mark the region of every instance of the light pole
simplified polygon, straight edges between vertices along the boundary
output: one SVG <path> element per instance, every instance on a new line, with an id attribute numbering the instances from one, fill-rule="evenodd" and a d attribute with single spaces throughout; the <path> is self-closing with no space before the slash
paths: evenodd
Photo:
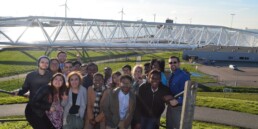
<path id="1" fill-rule="evenodd" d="M 177 17 L 174 18 L 174 23 L 176 23 Z"/>
<path id="2" fill-rule="evenodd" d="M 231 15 L 231 27 L 230 25 L 231 29 L 233 24 L 233 19 L 235 15 L 234 13 L 229 14 Z"/>
<path id="3" fill-rule="evenodd" d="M 155 23 L 156 15 L 157 14 L 153 14 L 154 18 L 154 21 Z"/>

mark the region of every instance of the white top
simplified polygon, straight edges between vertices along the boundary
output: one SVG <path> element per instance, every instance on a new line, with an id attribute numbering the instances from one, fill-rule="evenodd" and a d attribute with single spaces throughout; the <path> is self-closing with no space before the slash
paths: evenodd
<path id="1" fill-rule="evenodd" d="M 129 108 L 129 93 L 125 94 L 121 91 L 123 90 L 120 90 L 119 95 L 118 93 L 119 97 L 118 95 L 119 99 L 118 97 L 119 101 L 119 110 L 120 120 L 124 120 L 127 112 Z"/>

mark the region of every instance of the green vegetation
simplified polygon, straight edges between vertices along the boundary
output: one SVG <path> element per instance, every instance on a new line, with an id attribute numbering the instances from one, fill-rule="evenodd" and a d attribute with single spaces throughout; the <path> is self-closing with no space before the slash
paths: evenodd
<path id="1" fill-rule="evenodd" d="M 225 92 L 227 93 L 217 92 L 198 92 L 197 94 L 198 96 L 207 97 L 223 98 L 234 99 L 242 100 L 257 101 L 258 103 L 258 94 L 256 93 L 233 93 Z"/>
<path id="2" fill-rule="evenodd" d="M 193 121 L 193 126 L 192 124 L 193 129 L 241 129 L 237 127 L 235 127 L 222 125 L 218 124 L 202 122 L 198 121 Z M 25 121 L 20 121 L 22 122 L 7 122 L 0 124 L 0 128 L 3 129 L 22 129 L 20 128 L 28 129 L 32 129 L 30 125 Z M 24 116 L 15 116 L 11 117 L 4 117 L 0 118 L 1 119 L 25 119 Z M 161 118 L 161 124 L 164 125 L 165 125 L 165 118 Z M 163 127 L 159 128 L 162 129 L 166 129 Z"/>
<path id="3" fill-rule="evenodd" d="M 173 55 L 176 56 L 182 57 L 179 55 L 182 55 L 182 52 L 180 51 L 175 51 L 171 52 L 160 52 L 148 54 L 145 54 L 142 58 L 142 62 L 145 62 L 143 63 L 148 62 L 152 59 L 155 58 L 160 59 L 164 59 L 167 63 L 168 58 Z M 168 67 L 168 65 L 165 66 Z M 182 58 L 181 60 L 183 61 Z"/>
<path id="4" fill-rule="evenodd" d="M 224 98 L 213 97 L 203 96 L 197 96 L 196 106 L 201 106 L 213 108 L 223 109 L 235 111 L 249 113 L 253 114 L 258 115 L 258 101 L 242 100 L 238 99 Z"/>
<path id="5" fill-rule="evenodd" d="M 194 121 L 192 127 L 194 129 L 242 129 L 238 127 L 236 127 L 223 125 L 212 123 L 202 122 L 198 121 Z"/>
<path id="6" fill-rule="evenodd" d="M 28 98 L 18 96 L 14 96 L 3 93 L 0 93 L 0 105 L 4 104 L 8 104 L 21 103 L 28 102 Z M 24 81 L 24 79 L 11 79 L 13 80 L 5 81 L 0 82 L 0 89 L 8 91 L 12 91 L 17 89 L 21 87 Z"/>
<path id="7" fill-rule="evenodd" d="M 1 129 L 32 129 L 32 128 L 28 123 L 27 121 L 19 121 L 17 122 L 9 122 L 1 123 L 0 126 Z M 11 119 L 9 120 L 25 119 L 25 117 L 23 116 L 10 116 L 6 117 L 1 117 L 0 119 L 6 119 L 4 120 L 9 119 L 7 120 Z"/>
<path id="8" fill-rule="evenodd" d="M 7 122 L 0 124 L 0 128 L 3 129 L 32 129 L 32 128 L 28 123 L 27 121 L 20 121 L 18 122 Z"/>
<path id="9" fill-rule="evenodd" d="M 17 96 L 12 96 L 10 95 L 6 96 L 2 93 L 0 93 L 1 98 L 0 99 L 0 105 L 9 104 L 11 104 L 24 103 L 28 102 L 28 98 Z M 4 96 L 6 97 L 1 97 Z"/>
<path id="10" fill-rule="evenodd" d="M 108 62 L 100 64 L 98 64 L 99 71 L 100 73 L 104 73 L 104 67 L 108 66 L 108 67 L 112 68 L 113 73 L 114 72 L 117 71 L 121 71 L 123 66 L 127 64 L 131 65 L 133 69 L 134 64 L 135 66 L 136 58 L 134 57 L 130 57 L 132 58 L 127 58 L 129 59 L 125 61 L 125 60 L 118 61 L 112 62 Z"/>
<path id="11" fill-rule="evenodd" d="M 20 78 L 18 79 L 13 79 L 6 81 L 0 81 L 0 89 L 8 91 L 12 91 L 17 89 L 21 87 L 22 87 L 22 86 L 24 82 L 24 78 Z"/>
<path id="12" fill-rule="evenodd" d="M 207 86 L 199 84 L 198 89 L 198 91 L 203 92 L 223 92 L 223 89 L 228 88 L 232 90 L 232 92 L 243 93 L 258 93 L 258 88 L 248 87 L 236 87 L 220 86 Z"/>
<path id="13" fill-rule="evenodd" d="M 22 52 L 18 51 L 1 51 L 0 54 L 0 69 L 1 69 L 0 73 L 0 77 L 14 75 L 21 73 L 24 73 L 35 69 L 36 67 L 36 61 L 39 56 L 44 55 L 43 51 L 31 51 L 27 52 L 23 51 Z"/>
<path id="14" fill-rule="evenodd" d="M 39 56 L 45 55 L 45 51 L 0 51 L 0 69 L 1 69 L 0 73 L 0 77 L 15 75 L 28 72 L 36 69 L 36 62 Z M 128 56 L 135 54 L 138 54 L 135 52 L 131 52 L 111 51 L 97 52 L 93 51 L 87 51 L 87 55 L 83 55 L 86 57 L 82 57 L 83 61 L 85 62 L 101 60 L 106 59 Z M 70 60 L 76 60 L 77 51 L 69 51 L 67 55 L 67 59 Z M 53 51 L 48 57 L 52 58 L 56 57 L 58 51 Z"/>
<path id="15" fill-rule="evenodd" d="M 203 122 L 197 121 L 193 121 L 192 128 L 195 129 L 241 129 L 237 127 L 223 125 L 212 123 Z M 160 123 L 165 126 L 166 125 L 165 118 L 161 118 Z M 162 129 L 166 129 L 163 127 L 159 128 Z"/>

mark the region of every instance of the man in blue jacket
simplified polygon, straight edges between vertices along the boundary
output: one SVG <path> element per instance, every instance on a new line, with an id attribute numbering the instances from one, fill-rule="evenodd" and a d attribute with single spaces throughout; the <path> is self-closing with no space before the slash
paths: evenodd
<path id="1" fill-rule="evenodd" d="M 173 96 L 174 96 L 183 91 L 184 91 L 185 82 L 188 80 L 190 80 L 190 78 L 189 74 L 184 71 L 180 69 L 180 62 L 179 58 L 175 56 L 171 56 L 168 61 L 169 62 L 169 66 L 172 73 L 171 74 L 168 82 L 168 86 Z M 169 104 L 167 108 L 166 119 L 166 123 L 167 129 L 178 129 L 180 128 L 180 124 L 182 108 L 183 96 L 179 96 L 179 97 L 173 99 L 169 101 Z"/>

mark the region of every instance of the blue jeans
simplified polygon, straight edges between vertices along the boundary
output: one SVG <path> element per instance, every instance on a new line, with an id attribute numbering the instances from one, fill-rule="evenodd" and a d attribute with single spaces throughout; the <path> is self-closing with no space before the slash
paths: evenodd
<path id="1" fill-rule="evenodd" d="M 160 118 L 156 118 L 146 117 L 141 117 L 141 129 L 159 129 Z"/>

